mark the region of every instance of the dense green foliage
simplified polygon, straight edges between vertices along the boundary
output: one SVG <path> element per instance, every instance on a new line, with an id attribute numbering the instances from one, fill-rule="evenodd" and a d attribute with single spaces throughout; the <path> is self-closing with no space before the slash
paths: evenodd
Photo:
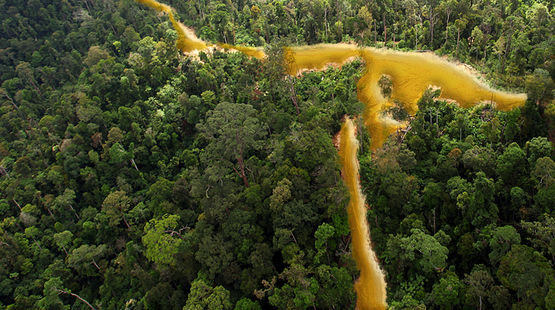
<path id="1" fill-rule="evenodd" d="M 360 126 L 361 181 L 367 198 L 373 244 L 386 274 L 389 304 L 396 309 L 417 308 L 552 309 L 555 304 L 555 176 L 554 149 L 555 107 L 553 103 L 555 31 L 552 3 L 537 1 L 313 1 L 169 1 L 185 24 L 193 26 L 204 40 L 266 46 L 271 60 L 263 63 L 235 53 L 200 54 L 197 58 L 183 57 L 175 47 L 176 33 L 165 19 L 130 0 L 113 1 L 0 0 L 1 32 L 0 57 L 0 309 L 88 309 L 84 299 L 97 309 L 353 309 L 356 296 L 351 285 L 358 274 L 351 254 L 346 212 L 348 193 L 342 183 L 333 139 L 344 115 L 359 115 L 363 108 L 356 98 L 356 82 L 361 73 L 357 61 L 342 68 L 307 73 L 298 79 L 284 76 L 279 45 L 346 41 L 403 49 L 433 50 L 476 65 L 498 84 L 526 91 L 530 98 L 524 107 L 503 113 L 485 105 L 466 110 L 433 98 L 439 93 L 430 90 L 420 101 L 420 110 L 405 130 L 391 137 L 384 147 L 370 155 L 367 132 Z M 391 113 L 402 120 L 408 116 L 401 108 L 392 108 Z"/>

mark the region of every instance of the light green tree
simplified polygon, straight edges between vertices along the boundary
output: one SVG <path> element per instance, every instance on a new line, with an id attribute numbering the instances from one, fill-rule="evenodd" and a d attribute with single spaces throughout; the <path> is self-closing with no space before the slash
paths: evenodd
<path id="1" fill-rule="evenodd" d="M 36 305 L 41 309 L 57 310 L 58 309 L 69 309 L 69 306 L 64 305 L 60 297 L 60 292 L 57 290 L 63 287 L 63 283 L 59 277 L 52 277 L 44 283 L 43 295 L 44 297 L 39 300 Z"/>
<path id="2" fill-rule="evenodd" d="M 180 247 L 185 243 L 182 239 L 173 235 L 179 234 L 174 231 L 178 224 L 180 217 L 177 215 L 164 215 L 160 220 L 154 219 L 145 225 L 144 231 L 145 233 L 142 238 L 142 241 L 146 248 L 145 254 L 148 259 L 158 264 L 171 266 L 176 264 L 176 254 L 180 251 Z"/>
<path id="3" fill-rule="evenodd" d="M 71 242 L 73 238 L 73 233 L 67 230 L 64 231 L 59 233 L 54 234 L 53 238 L 59 248 L 61 248 L 68 257 L 68 253 L 67 249 Z"/>
<path id="4" fill-rule="evenodd" d="M 435 283 L 432 290 L 431 294 L 432 302 L 436 305 L 441 309 L 452 309 L 457 306 L 461 303 L 464 286 L 464 283 L 460 280 L 456 274 L 449 272 L 446 276 L 440 279 L 440 281 Z"/>
<path id="5" fill-rule="evenodd" d="M 230 300 L 230 293 L 222 286 L 211 287 L 202 276 L 198 276 L 197 279 L 192 282 L 190 291 L 188 295 L 186 304 L 183 308 L 183 310 L 227 310 L 232 309 L 232 304 Z"/>
<path id="6" fill-rule="evenodd" d="M 106 213 L 109 218 L 109 224 L 112 226 L 116 226 L 123 220 L 128 229 L 130 227 L 125 217 L 125 213 L 130 207 L 130 199 L 124 191 L 116 191 L 109 194 L 104 200 L 102 204 L 102 211 Z"/>

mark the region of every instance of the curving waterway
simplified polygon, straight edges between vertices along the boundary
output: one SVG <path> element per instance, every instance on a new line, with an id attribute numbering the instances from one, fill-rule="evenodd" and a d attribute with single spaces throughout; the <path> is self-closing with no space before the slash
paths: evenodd
<path id="1" fill-rule="evenodd" d="M 369 228 L 366 215 L 367 211 L 365 203 L 365 198 L 361 191 L 359 176 L 359 163 L 357 157 L 359 145 L 355 135 L 355 126 L 352 119 L 346 119 L 343 124 L 339 136 L 339 153 L 341 162 L 343 179 L 349 191 L 350 199 L 347 209 L 350 229 L 352 238 L 353 256 L 360 271 L 360 275 L 354 285 L 355 290 L 357 294 L 357 309 L 386 309 L 387 305 L 386 300 L 386 284 L 384 275 L 379 266 L 376 255 L 371 246 Z"/>
<path id="2" fill-rule="evenodd" d="M 357 58 L 362 59 L 365 64 L 364 74 L 357 83 L 357 97 L 365 106 L 362 117 L 371 137 L 371 148 L 375 149 L 381 147 L 389 135 L 406 125 L 383 114 L 392 104 L 397 99 L 412 116 L 418 111 L 417 102 L 430 86 L 441 87 L 440 98 L 455 100 L 461 107 L 468 107 L 485 102 L 491 103 L 501 110 L 507 110 L 524 105 L 527 95 L 508 93 L 493 89 L 482 83 L 465 70 L 432 54 L 402 52 L 358 46 L 350 44 L 320 44 L 308 46 L 285 47 L 285 64 L 288 74 L 295 76 L 303 70 L 322 70 L 331 64 L 342 65 Z M 355 125 L 351 119 L 346 119 L 341 128 L 339 153 L 342 167 L 342 175 L 350 195 L 348 210 L 349 224 L 352 237 L 353 256 L 360 271 L 360 276 L 354 285 L 357 296 L 357 310 L 386 309 L 386 283 L 375 253 L 372 249 L 366 213 L 365 198 L 360 190 L 359 165 L 357 158 L 358 144 L 355 134 Z M 185 53 L 217 48 L 228 50 L 234 50 L 259 59 L 267 58 L 262 48 L 208 43 L 197 38 L 192 30 L 176 20 L 171 7 L 153 0 L 135 0 L 138 2 L 166 14 L 178 34 L 177 47 Z M 390 98 L 385 99 L 377 81 L 386 74 L 392 81 L 392 90 Z"/>

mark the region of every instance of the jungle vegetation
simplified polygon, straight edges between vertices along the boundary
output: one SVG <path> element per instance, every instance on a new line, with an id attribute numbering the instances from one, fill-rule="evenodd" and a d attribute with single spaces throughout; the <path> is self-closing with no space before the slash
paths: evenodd
<path id="1" fill-rule="evenodd" d="M 0 309 L 346 309 L 355 308 L 354 280 L 358 275 L 351 253 L 346 209 L 348 194 L 340 175 L 338 155 L 333 142 L 344 115 L 360 115 L 363 107 L 356 97 L 356 82 L 362 73 L 359 61 L 321 72 L 306 72 L 298 79 L 285 75 L 281 46 L 345 42 L 403 50 L 427 51 L 471 65 L 493 86 L 529 94 L 525 106 L 504 113 L 487 104 L 468 109 L 437 99 L 440 90 L 430 89 L 420 100 L 418 113 L 412 118 L 399 106 L 388 111 L 397 119 L 410 121 L 407 128 L 391 136 L 383 147 L 372 153 L 367 132 L 359 123 L 361 185 L 369 206 L 368 215 L 374 249 L 385 272 L 391 309 L 553 309 L 555 302 L 555 107 L 553 103 L 555 68 L 555 12 L 551 1 L 422 0 L 168 1 L 184 24 L 191 26 L 204 41 L 265 47 L 271 61 L 260 61 L 235 53 L 216 52 L 187 58 L 175 48 L 176 33 L 165 18 L 131 0 L 76 1 L 32 0 L 0 0 Z M 390 86 L 385 78 L 382 87 L 386 96 Z"/>

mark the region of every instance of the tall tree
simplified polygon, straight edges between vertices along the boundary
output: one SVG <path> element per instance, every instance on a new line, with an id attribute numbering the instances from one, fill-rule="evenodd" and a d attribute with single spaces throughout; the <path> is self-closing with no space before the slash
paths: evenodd
<path id="1" fill-rule="evenodd" d="M 204 153 L 203 157 L 208 166 L 207 171 L 210 176 L 216 181 L 221 179 L 227 171 L 230 167 L 241 179 L 245 187 L 249 187 L 249 182 L 247 176 L 247 167 L 245 162 L 251 152 L 261 149 L 263 140 L 266 135 L 265 125 L 260 123 L 256 116 L 257 112 L 251 105 L 245 104 L 223 102 L 217 105 L 215 109 L 207 113 L 207 120 L 197 126 L 201 135 L 209 141 Z"/>

